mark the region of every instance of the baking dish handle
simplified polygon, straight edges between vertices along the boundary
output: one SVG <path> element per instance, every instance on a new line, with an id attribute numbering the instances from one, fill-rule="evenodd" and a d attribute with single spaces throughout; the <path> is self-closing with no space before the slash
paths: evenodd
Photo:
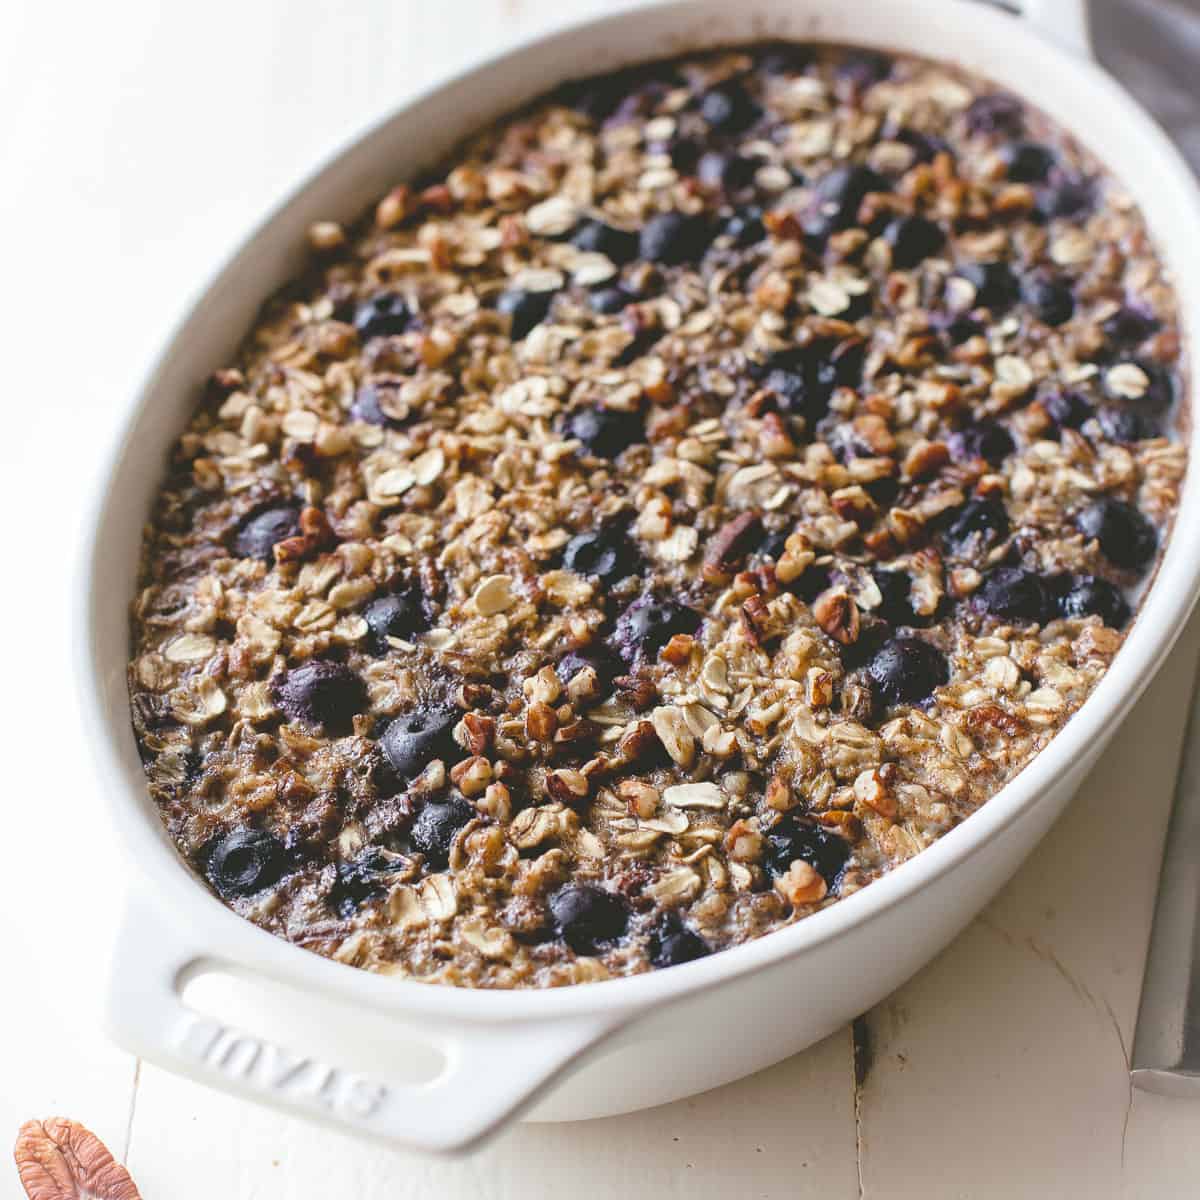
<path id="1" fill-rule="evenodd" d="M 442 1153 L 466 1150 L 517 1114 L 571 1063 L 629 1019 L 630 1013 L 534 1020 L 503 1020 L 414 1028 L 382 1009 L 348 1011 L 342 1023 L 331 1019 L 346 1002 L 232 962 L 197 946 L 188 931 L 170 927 L 145 901 L 133 899 L 127 908 L 113 959 L 106 1014 L 110 1033 L 117 1043 L 149 1061 L 207 1085 L 399 1147 Z M 253 1029 L 187 1003 L 184 993 L 189 981 L 206 972 L 284 990 L 286 999 L 272 1010 L 271 1024 L 300 1024 L 315 1032 L 301 1041 L 265 1034 L 258 1021 Z M 422 1051 L 423 1061 L 437 1064 L 430 1077 L 414 1081 L 379 1065 L 392 1050 L 392 1030 L 398 1040 Z M 348 1033 L 357 1034 L 359 1057 L 348 1066 L 332 1044 Z M 361 1030 L 364 1021 L 375 1026 L 374 1038 Z"/>
<path id="2" fill-rule="evenodd" d="M 1089 13 L 1088 0 L 1017 0 L 1016 6 L 1025 20 L 1058 46 L 1086 58 L 1093 58 L 1093 52 L 1089 29 Z"/>

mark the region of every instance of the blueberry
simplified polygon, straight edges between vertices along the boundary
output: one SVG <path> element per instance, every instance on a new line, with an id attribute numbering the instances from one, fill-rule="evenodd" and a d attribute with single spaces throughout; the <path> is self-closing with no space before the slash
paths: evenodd
<path id="1" fill-rule="evenodd" d="M 642 597 L 631 604 L 618 619 L 615 628 L 615 646 L 627 661 L 638 659 L 653 659 L 661 648 L 676 634 L 692 634 L 698 629 L 702 618 L 700 613 L 690 607 L 671 600 L 659 600 L 649 597 Z"/>
<path id="2" fill-rule="evenodd" d="M 795 43 L 780 42 L 766 44 L 757 51 L 758 65 L 766 75 L 800 74 L 812 61 L 813 53 L 810 47 Z"/>
<path id="3" fill-rule="evenodd" d="M 1141 570 L 1152 560 L 1157 550 L 1158 536 L 1153 524 L 1139 510 L 1125 502 L 1111 497 L 1105 497 L 1094 502 L 1076 514 L 1075 525 L 1086 539 L 1098 541 L 1101 551 L 1109 561 L 1120 567 Z"/>
<path id="4" fill-rule="evenodd" d="M 287 852 L 282 842 L 269 833 L 252 829 L 239 829 L 228 834 L 216 842 L 208 852 L 205 874 L 217 893 L 226 899 L 249 896 L 275 884 L 282 876 L 287 864 Z"/>
<path id="5" fill-rule="evenodd" d="M 509 335 L 512 341 L 519 341 L 526 337 L 529 332 L 547 317 L 554 295 L 552 291 L 533 292 L 517 289 L 512 289 L 499 294 L 496 305 L 497 311 L 511 317 L 510 331 Z"/>
<path id="6" fill-rule="evenodd" d="M 1136 346 L 1145 340 L 1159 328 L 1159 322 L 1151 315 L 1139 309 L 1129 306 L 1122 306 L 1119 310 L 1107 318 L 1102 324 L 1101 329 L 1107 341 L 1112 345 L 1120 347 Z"/>
<path id="7" fill-rule="evenodd" d="M 404 864 L 403 860 L 377 847 L 367 847 L 353 862 L 336 864 L 336 876 L 328 897 L 329 904 L 338 915 L 344 918 L 351 918 L 364 902 L 382 894 L 385 889 L 387 876 L 392 874 Z"/>
<path id="8" fill-rule="evenodd" d="M 420 593 L 414 588 L 405 591 L 377 598 L 368 605 L 363 614 L 370 632 L 372 646 L 376 654 L 383 655 L 392 649 L 388 638 L 408 640 L 417 634 L 426 631 L 430 625 Z"/>
<path id="9" fill-rule="evenodd" d="M 873 578 L 880 592 L 882 599 L 880 605 L 873 611 L 882 619 L 896 626 L 910 626 L 920 623 L 920 619 L 913 609 L 911 596 L 912 578 L 906 571 L 879 568 L 873 572 Z"/>
<path id="10" fill-rule="evenodd" d="M 1129 605 L 1121 591 L 1107 580 L 1093 576 L 1083 576 L 1075 579 L 1059 605 L 1065 617 L 1082 617 L 1090 615 L 1098 615 L 1105 625 L 1118 630 L 1126 624 L 1131 614 Z"/>
<path id="11" fill-rule="evenodd" d="M 741 249 L 762 241 L 767 234 L 762 218 L 762 210 L 756 206 L 749 206 L 736 211 L 725 224 L 721 231 L 722 236 L 729 238 L 735 248 Z"/>
<path id="12" fill-rule="evenodd" d="M 702 258 L 712 238 L 712 230 L 705 214 L 685 214 L 674 210 L 652 216 L 643 227 L 639 240 L 639 253 L 643 259 L 669 266 L 695 262 Z"/>
<path id="13" fill-rule="evenodd" d="M 799 597 L 806 603 L 811 605 L 818 595 L 829 588 L 833 582 L 831 565 L 825 563 L 814 563 L 804 570 L 802 574 L 791 583 L 788 590 Z"/>
<path id="14" fill-rule="evenodd" d="M 966 125 L 970 133 L 997 134 L 1009 137 L 1018 137 L 1024 132 L 1024 108 L 1020 100 L 1008 93 L 989 93 L 976 98 L 966 110 Z"/>
<path id="15" fill-rule="evenodd" d="M 890 181 L 864 165 L 837 167 L 822 177 L 816 184 L 811 208 L 804 222 L 804 230 L 810 236 L 822 241 L 832 233 L 856 224 L 858 211 L 866 195 L 875 192 L 887 192 L 891 190 Z"/>
<path id="16" fill-rule="evenodd" d="M 1003 501 L 999 496 L 991 495 L 984 497 L 974 497 L 950 514 L 945 536 L 948 550 L 961 556 L 973 547 L 991 545 L 1000 541 L 1010 532 L 1010 521 Z"/>
<path id="17" fill-rule="evenodd" d="M 596 576 L 604 583 L 616 582 L 636 572 L 640 564 L 640 556 L 623 529 L 616 526 L 607 527 L 578 534 L 566 544 L 563 559 L 563 566 L 582 575 Z"/>
<path id="18" fill-rule="evenodd" d="M 999 313 L 1011 307 L 1019 299 L 1020 289 L 1018 281 L 1010 266 L 1001 260 L 982 263 L 967 263 L 958 268 L 956 274 L 965 279 L 976 289 L 976 305 L 988 308 L 994 313 Z"/>
<path id="19" fill-rule="evenodd" d="M 840 386 L 856 387 L 862 382 L 863 345 L 852 343 L 837 347 L 822 339 L 772 355 L 765 365 L 764 386 L 779 396 L 787 410 L 812 422 L 819 420 L 827 411 L 834 390 Z"/>
<path id="20" fill-rule="evenodd" d="M 1142 371 L 1147 380 L 1147 387 L 1132 403 L 1140 410 L 1152 413 L 1162 413 L 1171 407 L 1175 397 L 1175 385 L 1173 373 L 1169 369 L 1158 363 L 1144 359 L 1136 359 L 1131 363 Z"/>
<path id="21" fill-rule="evenodd" d="M 902 128 L 892 135 L 892 140 L 912 148 L 915 162 L 924 163 L 932 161 L 937 154 L 952 151 L 947 142 L 939 137 L 908 128 Z"/>
<path id="22" fill-rule="evenodd" d="M 954 461 L 967 462 L 981 459 L 994 466 L 998 465 L 1015 450 L 1015 442 L 1008 430 L 998 422 L 987 417 L 973 424 L 950 434 L 947 444 Z"/>
<path id="23" fill-rule="evenodd" d="M 583 251 L 601 253 L 619 266 L 637 258 L 639 238 L 636 232 L 619 229 L 599 220 L 586 220 L 578 226 L 570 239 L 573 245 Z"/>
<path id="24" fill-rule="evenodd" d="M 624 935 L 628 921 L 628 911 L 622 899 L 614 893 L 593 885 L 583 884 L 568 884 L 554 893 L 549 899 L 548 906 L 556 935 L 578 954 L 587 956 L 594 955 Z"/>
<path id="25" fill-rule="evenodd" d="M 937 325 L 946 336 L 952 345 L 960 345 L 972 338 L 983 335 L 985 331 L 983 324 L 969 315 L 963 314 L 953 314 L 938 320 Z"/>
<path id="26" fill-rule="evenodd" d="M 1092 211 L 1096 202 L 1096 187 L 1093 181 L 1081 178 L 1067 178 L 1039 188 L 1036 197 L 1036 212 L 1046 220 L 1057 218 L 1072 219 L 1083 217 Z"/>
<path id="27" fill-rule="evenodd" d="M 904 216 L 893 219 L 884 229 L 883 238 L 891 248 L 892 263 L 894 267 L 903 270 L 911 269 L 938 251 L 944 243 L 945 237 L 941 227 L 934 222 L 919 216 Z"/>
<path id="28" fill-rule="evenodd" d="M 787 539 L 790 535 L 790 530 L 784 529 L 767 533 L 754 555 L 759 559 L 777 562 L 785 551 Z"/>
<path id="29" fill-rule="evenodd" d="M 847 52 L 835 68 L 835 77 L 857 92 L 861 92 L 888 78 L 892 70 L 893 62 L 889 56 L 875 51 L 863 49 Z"/>
<path id="30" fill-rule="evenodd" d="M 815 869 L 825 881 L 830 891 L 834 891 L 840 881 L 850 855 L 850 845 L 844 838 L 832 833 L 794 813 L 788 813 L 766 833 L 767 851 L 767 865 L 776 876 L 785 873 L 794 861 L 803 861 Z"/>
<path id="31" fill-rule="evenodd" d="M 1044 324 L 1055 327 L 1063 324 L 1073 316 L 1075 309 L 1075 299 L 1070 285 L 1062 280 L 1044 276 L 1034 276 L 1026 281 L 1022 289 L 1022 300 Z"/>
<path id="32" fill-rule="evenodd" d="M 555 669 L 561 682 L 567 683 L 581 670 L 588 666 L 595 671 L 600 688 L 605 691 L 611 684 L 615 676 L 624 670 L 624 665 L 604 646 L 593 646 L 585 650 L 569 651 L 559 659 Z"/>
<path id="33" fill-rule="evenodd" d="M 945 657 L 936 647 L 927 642 L 914 637 L 896 637 L 884 644 L 867 665 L 867 673 L 881 699 L 887 704 L 913 704 L 929 698 L 935 689 L 948 681 L 949 671 Z"/>
<path id="34" fill-rule="evenodd" d="M 351 731 L 353 717 L 368 708 L 369 702 L 365 685 L 360 677 L 349 667 L 341 663 L 325 660 L 314 660 L 283 673 L 272 680 L 271 693 L 275 703 L 290 720 L 322 725 L 330 732 L 339 734 Z"/>
<path id="35" fill-rule="evenodd" d="M 697 163 L 696 172 L 697 178 L 707 186 L 736 190 L 748 186 L 753 180 L 758 164 L 757 160 L 743 156 L 712 151 L 702 155 Z"/>
<path id="36" fill-rule="evenodd" d="M 651 963 L 658 968 L 670 967 L 693 961 L 711 954 L 711 948 L 701 936 L 685 926 L 674 911 L 663 915 L 651 931 L 648 939 L 647 950 Z"/>
<path id="37" fill-rule="evenodd" d="M 1005 167 L 1006 176 L 1010 181 L 1024 183 L 1042 183 L 1046 181 L 1056 162 L 1056 157 L 1050 149 L 1042 144 L 1031 142 L 1013 142 L 1003 147 L 999 155 Z"/>
<path id="38" fill-rule="evenodd" d="M 1097 415 L 1101 431 L 1107 439 L 1116 443 L 1125 444 L 1159 436 L 1160 431 L 1154 422 L 1143 414 L 1130 409 L 1113 406 L 1105 406 L 1100 409 Z"/>
<path id="39" fill-rule="evenodd" d="M 672 165 L 680 175 L 692 175 L 695 171 L 705 144 L 698 139 L 690 137 L 676 137 L 666 147 L 659 142 L 656 149 L 648 145 L 647 149 L 659 153 L 668 151 Z"/>
<path id="40" fill-rule="evenodd" d="M 233 551 L 238 557 L 260 559 L 269 563 L 274 561 L 273 548 L 279 542 L 300 534 L 299 517 L 300 507 L 293 504 L 282 504 L 259 510 L 251 514 L 240 523 L 235 533 L 232 545 Z"/>
<path id="41" fill-rule="evenodd" d="M 447 867 L 451 847 L 456 836 L 477 814 L 475 808 L 467 801 L 458 796 L 442 801 L 429 801 L 425 803 L 413 824 L 409 837 L 412 847 L 424 856 L 428 865 L 436 870 Z"/>
<path id="42" fill-rule="evenodd" d="M 632 297 L 621 288 L 617 286 L 599 288 L 591 292 L 589 296 L 590 306 L 594 312 L 605 315 L 610 315 L 620 312 L 632 301 Z"/>
<path id="43" fill-rule="evenodd" d="M 388 761 L 401 779 L 405 781 L 416 778 L 432 760 L 449 758 L 456 749 L 452 732 L 459 719 L 459 713 L 452 709 L 434 705 L 397 718 L 388 724 L 380 739 L 380 744 Z"/>
<path id="44" fill-rule="evenodd" d="M 988 572 L 976 596 L 979 605 L 986 613 L 1006 620 L 1044 623 L 1053 617 L 1054 599 L 1047 585 L 1040 576 L 1018 567 L 997 567 Z"/>
<path id="45" fill-rule="evenodd" d="M 564 425 L 564 433 L 569 438 L 579 440 L 588 454 L 596 458 L 613 459 L 630 446 L 645 441 L 645 428 L 641 417 L 638 413 L 606 408 L 585 407 L 577 409 L 569 415 Z"/>
<path id="46" fill-rule="evenodd" d="M 350 418 L 381 427 L 399 427 L 403 422 L 399 419 L 389 416 L 382 406 L 383 402 L 395 397 L 398 392 L 401 381 L 379 381 L 362 383 L 357 390 L 349 411 Z"/>
<path id="47" fill-rule="evenodd" d="M 761 115 L 761 110 L 738 83 L 727 83 L 707 91 L 700 100 L 699 109 L 700 115 L 713 131 L 725 133 L 741 133 L 756 122 Z"/>
<path id="48" fill-rule="evenodd" d="M 354 313 L 353 324 L 363 342 L 373 338 L 397 335 L 406 331 L 412 322 L 413 315 L 403 297 L 394 292 L 382 292 L 360 303 Z"/>
<path id="49" fill-rule="evenodd" d="M 1092 416 L 1093 408 L 1089 401 L 1078 391 L 1068 390 L 1060 390 L 1049 393 L 1040 399 L 1040 404 L 1056 428 L 1079 428 Z"/>

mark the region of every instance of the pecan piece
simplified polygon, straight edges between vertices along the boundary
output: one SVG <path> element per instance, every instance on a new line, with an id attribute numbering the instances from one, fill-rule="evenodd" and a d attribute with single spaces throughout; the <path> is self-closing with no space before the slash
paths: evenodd
<path id="1" fill-rule="evenodd" d="M 711 582 L 716 582 L 733 574 L 744 559 L 761 539 L 762 526 L 759 514 L 752 512 L 743 512 L 724 524 L 708 542 L 704 556 L 703 571 L 705 578 Z"/>
<path id="2" fill-rule="evenodd" d="M 95 1135 L 78 1123 L 64 1118 L 52 1118 L 45 1121 L 34 1120 L 25 1123 L 18 1132 L 14 1153 L 19 1178 L 30 1200 L 141 1200 L 138 1190 L 128 1173 Z"/>
<path id="3" fill-rule="evenodd" d="M 841 588 L 827 590 L 819 595 L 814 602 L 812 610 L 817 623 L 827 635 L 842 645 L 850 645 L 857 641 L 860 630 L 860 619 L 857 603 Z"/>

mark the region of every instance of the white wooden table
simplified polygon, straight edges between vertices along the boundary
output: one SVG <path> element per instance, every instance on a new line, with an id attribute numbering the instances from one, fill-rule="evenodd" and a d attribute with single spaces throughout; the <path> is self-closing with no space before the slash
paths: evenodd
<path id="1" fill-rule="evenodd" d="M 1173 775 L 1200 638 L 1196 623 L 1059 825 L 1002 896 L 944 955 L 859 1024 L 858 1083 L 850 1029 L 758 1077 L 658 1111 L 582 1125 L 518 1127 L 466 1162 L 437 1161 L 372 1148 L 185 1083 L 110 1048 L 96 1030 L 96 1001 L 122 888 L 74 716 L 70 632 L 76 519 L 97 455 L 142 365 L 214 260 L 314 159 L 413 88 L 482 48 L 568 15 L 614 7 L 611 0 L 468 0 L 438 5 L 273 0 L 69 6 L 14 0 L 0 7 L 0 308 L 4 361 L 0 473 L 6 497 L 0 713 L 14 765 L 0 795 L 0 933 L 8 967 L 0 994 L 0 1142 L 28 1117 L 67 1114 L 94 1128 L 129 1165 L 148 1200 L 555 1196 L 824 1197 L 1192 1197 L 1200 1187 L 1200 1107 L 1130 1092 L 1126 1066 Z M 0 1163 L 0 1196 L 17 1195 L 15 1175 Z"/>

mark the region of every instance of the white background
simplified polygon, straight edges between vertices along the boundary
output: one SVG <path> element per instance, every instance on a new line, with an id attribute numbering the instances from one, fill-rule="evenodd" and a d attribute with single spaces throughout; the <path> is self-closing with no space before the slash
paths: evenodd
<path id="1" fill-rule="evenodd" d="M 1167 808 L 1200 633 L 1194 626 L 1062 822 L 1001 898 L 935 963 L 867 1018 L 874 1061 L 856 1089 L 848 1031 L 756 1078 L 664 1110 L 585 1125 L 516 1128 L 470 1161 L 444 1162 L 375 1149 L 176 1080 L 109 1047 L 95 1029 L 95 1006 L 108 969 L 108 935 L 124 886 L 77 727 L 71 647 L 77 534 L 95 472 L 141 369 L 216 260 L 319 157 L 451 64 L 568 15 L 616 7 L 598 0 L 378 0 L 374 3 L 262 0 L 58 5 L 0 2 L 0 526 L 0 725 L 8 754 L 0 798 L 0 1143 L 27 1117 L 67 1114 L 93 1127 L 131 1167 L 147 1200 L 324 1200 L 423 1197 L 823 1197 L 1190 1197 L 1200 1189 L 1200 1106 L 1129 1093 L 1126 1067 Z M 14 1173 L 0 1161 L 0 1197 L 19 1194 Z"/>

